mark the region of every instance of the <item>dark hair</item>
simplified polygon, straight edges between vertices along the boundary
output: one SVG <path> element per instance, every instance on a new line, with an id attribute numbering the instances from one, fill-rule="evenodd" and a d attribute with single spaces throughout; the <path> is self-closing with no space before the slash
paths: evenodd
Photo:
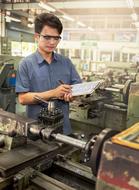
<path id="1" fill-rule="evenodd" d="M 49 26 L 53 28 L 57 29 L 58 33 L 61 34 L 63 27 L 61 22 L 59 18 L 56 16 L 50 13 L 43 13 L 39 14 L 37 17 L 36 15 L 35 22 L 35 32 L 37 33 L 41 33 L 42 30 L 45 25 Z"/>

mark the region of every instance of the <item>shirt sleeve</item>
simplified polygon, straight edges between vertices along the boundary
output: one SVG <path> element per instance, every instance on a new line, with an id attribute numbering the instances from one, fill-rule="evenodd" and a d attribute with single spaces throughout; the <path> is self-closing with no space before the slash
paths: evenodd
<path id="1" fill-rule="evenodd" d="M 17 71 L 16 78 L 16 93 L 26 92 L 30 91 L 29 85 L 30 87 L 29 81 L 29 77 L 27 65 L 25 60 L 22 60 L 19 64 Z"/>
<path id="2" fill-rule="evenodd" d="M 71 85 L 79 83 L 83 82 L 82 81 L 75 67 L 71 61 L 70 59 L 69 61 L 71 65 Z"/>

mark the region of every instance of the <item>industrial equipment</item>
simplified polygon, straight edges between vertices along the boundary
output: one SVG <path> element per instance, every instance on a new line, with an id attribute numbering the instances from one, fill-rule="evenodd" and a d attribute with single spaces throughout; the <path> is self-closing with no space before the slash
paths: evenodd
<path id="1" fill-rule="evenodd" d="M 15 89 L 15 84 L 16 72 L 14 68 L 14 64 L 10 63 L 8 63 L 9 60 L 5 61 L 0 63 L 0 108 L 2 108 L 7 111 L 15 113 L 16 98 Z"/>
<path id="2" fill-rule="evenodd" d="M 96 89 L 94 93 L 91 94 L 93 95 L 81 97 L 74 101 L 70 106 L 70 119 L 73 127 L 76 132 L 84 130 L 87 136 L 91 133 L 98 134 L 101 130 L 105 128 L 109 128 L 121 131 L 125 129 L 126 127 L 127 118 L 128 100 L 129 92 L 132 82 L 133 81 L 129 80 L 124 84 L 126 85 L 116 85 L 116 84 L 111 87 L 103 88 Z"/>
<path id="3" fill-rule="evenodd" d="M 91 152 L 91 148 L 96 139 L 92 139 L 92 141 L 84 142 L 80 140 L 60 134 L 61 130 L 63 126 L 63 116 L 60 110 L 54 107 L 52 102 L 50 102 L 48 107 L 43 107 L 38 117 L 38 121 L 24 118 L 15 114 L 7 112 L 0 110 L 0 153 L 0 174 L 1 178 L 0 185 L 0 189 L 54 189 L 67 189 L 71 190 L 76 188 L 72 188 L 68 185 L 65 185 L 61 182 L 60 182 L 45 174 L 51 167 L 55 165 L 55 168 L 60 167 L 65 169 L 70 168 L 68 173 L 72 176 L 73 174 L 78 180 L 78 184 L 75 180 L 74 186 L 83 187 L 79 189 L 91 189 L 94 184 L 95 178 L 92 174 L 91 170 L 87 167 L 77 163 L 73 164 L 69 161 L 68 163 L 64 162 L 64 166 L 61 165 L 63 161 L 66 153 L 72 150 L 72 146 L 83 151 L 85 156 L 85 160 L 88 159 Z M 66 179 L 73 184 L 73 181 Z M 65 144 L 71 145 L 66 147 Z"/>
<path id="4" fill-rule="evenodd" d="M 95 188 L 95 182 L 96 184 L 96 190 L 113 189 L 111 190 L 120 189 L 127 186 L 122 186 L 121 182 L 125 180 L 126 184 L 133 189 L 139 189 L 137 185 L 139 180 L 139 176 L 138 172 L 134 174 L 132 169 L 138 168 L 138 151 L 133 148 L 124 146 L 114 142 L 109 139 L 117 133 L 117 131 L 110 129 L 105 129 L 100 132 L 100 134 L 92 136 L 87 142 L 67 136 L 60 133 L 63 124 L 62 123 L 63 118 L 60 110 L 56 109 L 52 106 L 49 107 L 42 109 L 38 121 L 21 117 L 15 114 L 0 110 L 0 165 L 0 189 L 5 190 L 13 189 L 18 190 L 35 190 L 39 189 L 56 190 L 90 190 Z M 81 151 L 83 158 L 82 162 L 84 162 L 89 166 L 75 162 L 69 158 L 70 152 L 74 152 L 74 148 L 78 149 Z M 123 173 L 120 173 L 120 180 L 118 176 L 119 167 Z M 121 183 L 116 182 L 119 179 Z M 34 142 L 30 139 L 36 140 Z M 122 151 L 126 149 L 126 152 Z"/>
<path id="5" fill-rule="evenodd" d="M 96 189 L 99 190 L 105 190 L 103 189 L 112 190 L 138 190 L 139 188 L 139 171 L 138 173 L 139 164 L 139 123 L 138 123 L 129 128 L 113 137 L 112 136 L 112 140 L 108 141 L 105 142 L 101 155 L 101 160 L 98 171 Z"/>
<path id="6" fill-rule="evenodd" d="M 106 63 L 97 63 L 97 68 L 95 72 L 92 72 L 92 73 L 89 80 L 93 81 L 96 80 L 102 80 L 102 78 L 109 87 L 110 87 L 114 84 L 126 84 L 124 83 L 128 80 L 136 81 L 137 65 L 134 64 L 134 65 L 130 63 L 126 63 L 122 62 L 123 63 L 119 62 L 113 63 L 108 62 Z"/>
<path id="7" fill-rule="evenodd" d="M 127 118 L 127 127 L 129 127 L 138 122 L 139 122 L 139 108 L 138 110 L 139 106 L 139 82 L 135 82 L 137 83 L 132 83 L 130 88 L 128 102 Z"/>

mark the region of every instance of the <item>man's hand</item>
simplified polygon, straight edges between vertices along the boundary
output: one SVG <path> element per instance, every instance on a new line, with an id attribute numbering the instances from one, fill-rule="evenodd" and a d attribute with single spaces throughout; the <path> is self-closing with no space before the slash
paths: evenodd
<path id="1" fill-rule="evenodd" d="M 56 98 L 63 99 L 66 101 L 66 98 L 68 101 L 69 97 L 68 99 L 69 94 L 71 94 L 71 86 L 66 84 L 63 84 L 59 86 L 54 90 L 54 95 Z M 67 97 L 66 95 L 67 93 Z"/>
<path id="2" fill-rule="evenodd" d="M 70 102 L 73 101 L 73 97 L 71 93 L 67 93 L 69 94 L 65 94 L 63 97 L 63 100 L 68 101 L 66 102 Z"/>

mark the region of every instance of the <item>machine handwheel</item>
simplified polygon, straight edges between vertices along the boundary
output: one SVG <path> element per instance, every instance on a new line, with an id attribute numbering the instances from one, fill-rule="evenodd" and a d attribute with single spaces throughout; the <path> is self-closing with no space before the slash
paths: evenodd
<path id="1" fill-rule="evenodd" d="M 118 131 L 110 129 L 111 128 L 107 128 L 103 130 L 102 130 L 98 136 L 97 135 L 96 141 L 92 147 L 91 148 L 92 152 L 91 150 L 91 154 L 89 162 L 90 162 L 89 165 L 91 166 L 92 172 L 95 176 L 97 176 L 99 164 L 100 162 L 101 156 L 103 145 L 106 140 L 110 138 L 114 135 L 118 133 Z"/>

